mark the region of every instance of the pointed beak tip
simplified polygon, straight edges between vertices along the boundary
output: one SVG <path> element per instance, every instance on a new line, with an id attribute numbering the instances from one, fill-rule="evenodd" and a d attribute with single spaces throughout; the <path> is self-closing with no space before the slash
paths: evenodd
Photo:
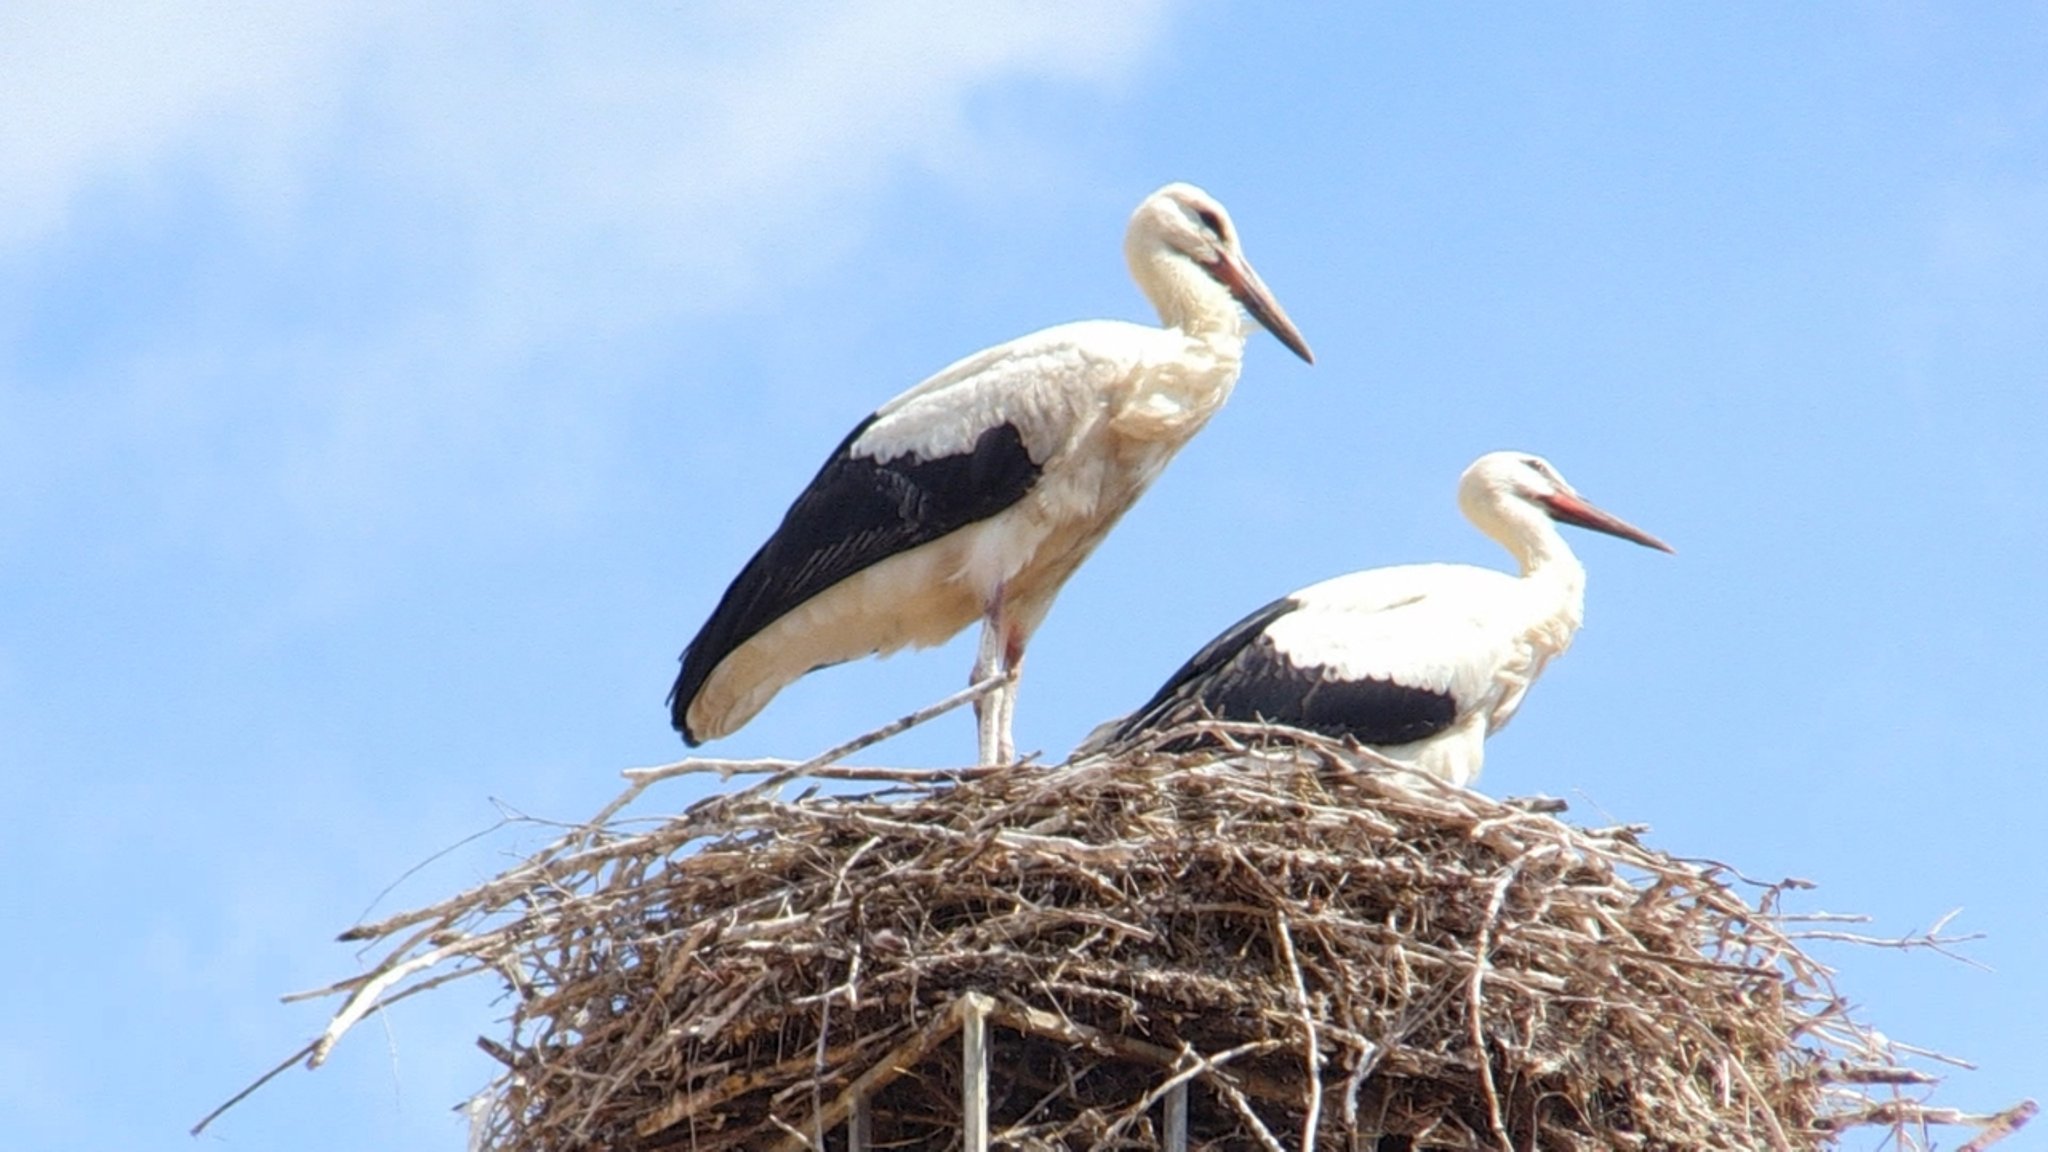
<path id="1" fill-rule="evenodd" d="M 1225 252 L 1214 261 L 1203 265 L 1210 275 L 1223 285 L 1256 322 L 1304 362 L 1313 365 L 1316 358 L 1306 341 L 1270 291 L 1246 261 L 1240 256 Z"/>
<path id="2" fill-rule="evenodd" d="M 1635 530 L 1628 532 L 1610 532 L 1609 534 L 1667 554 L 1675 554 L 1675 549 L 1661 539 L 1639 530 Z"/>
<path id="3" fill-rule="evenodd" d="M 1662 539 L 1649 533 L 1636 530 L 1640 534 L 1636 537 L 1622 537 L 1626 539 L 1632 539 L 1646 547 L 1668 554 L 1676 555 L 1676 549 L 1671 545 Z"/>
<path id="4" fill-rule="evenodd" d="M 1316 361 L 1313 351 L 1302 336 L 1276 307 L 1265 301 L 1261 301 L 1260 306 L 1248 307 L 1254 319 L 1288 350 L 1306 364 L 1314 365 Z"/>
<path id="5" fill-rule="evenodd" d="M 1315 365 L 1314 353 L 1300 332 L 1268 296 L 1259 301 L 1259 306 L 1248 308 L 1255 320 L 1286 348 L 1306 364 Z"/>

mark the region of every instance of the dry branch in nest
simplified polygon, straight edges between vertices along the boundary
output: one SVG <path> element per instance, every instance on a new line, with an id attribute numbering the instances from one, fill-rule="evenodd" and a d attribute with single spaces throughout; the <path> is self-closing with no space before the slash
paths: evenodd
<path id="1" fill-rule="evenodd" d="M 2016 1124 L 2026 1116 L 1974 1117 L 1929 1109 L 1914 1094 L 1932 1080 L 1849 1014 L 1778 901 L 1786 885 L 1753 885 L 1719 865 L 1675 859 L 1642 845 L 1634 828 L 1576 829 L 1537 809 L 1416 778 L 1356 749 L 1319 741 L 1266 750 L 1227 738 L 1245 731 L 1216 724 L 1224 749 L 1171 755 L 1141 747 L 1064 766 L 923 772 L 805 766 L 807 775 L 871 780 L 871 792 L 783 799 L 763 785 L 711 798 L 651 828 L 611 824 L 620 804 L 523 865 L 448 902 L 351 932 L 386 949 L 373 968 L 326 991 L 348 997 L 314 1058 L 374 1006 L 464 973 L 496 972 L 513 996 L 508 1035 L 479 1042 L 507 1067 L 488 1095 L 479 1143 L 500 1150 L 844 1148 L 855 1111 L 869 1148 L 961 1148 L 961 1029 L 988 1028 L 990 1147 L 1020 1149 L 1161 1148 L 1163 1100 L 1179 1086 L 1190 1148 L 1817 1149 L 1858 1125 L 1892 1127 L 1902 1148 L 1924 1146 L 1927 1123 Z"/>

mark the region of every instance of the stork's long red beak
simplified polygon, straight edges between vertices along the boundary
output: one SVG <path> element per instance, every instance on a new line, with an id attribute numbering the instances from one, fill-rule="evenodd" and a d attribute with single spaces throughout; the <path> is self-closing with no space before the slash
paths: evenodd
<path id="1" fill-rule="evenodd" d="M 1621 538 L 1668 553 L 1674 553 L 1674 549 L 1661 540 L 1593 505 L 1575 493 L 1559 492 L 1536 498 L 1554 520 Z"/>
<path id="2" fill-rule="evenodd" d="M 1224 286 L 1255 320 L 1304 361 L 1313 365 L 1314 355 L 1298 330 L 1273 295 L 1247 261 L 1227 251 L 1222 251 L 1214 261 L 1204 266 L 1211 276 Z"/>

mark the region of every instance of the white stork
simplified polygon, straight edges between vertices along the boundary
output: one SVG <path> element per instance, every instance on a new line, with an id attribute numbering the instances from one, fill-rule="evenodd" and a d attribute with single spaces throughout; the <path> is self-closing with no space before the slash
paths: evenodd
<path id="1" fill-rule="evenodd" d="M 1175 454 L 1225 402 L 1240 374 L 1246 333 L 1239 305 L 1303 360 L 1313 362 L 1309 347 L 1246 259 L 1223 205 L 1198 188 L 1176 182 L 1145 198 L 1131 217 L 1124 246 L 1131 273 L 1160 316 L 1163 327 L 1100 319 L 1053 327 L 969 356 L 886 403 L 852 429 L 789 509 L 779 527 L 741 571 L 685 652 L 670 700 L 673 724 L 691 746 L 729 734 L 755 716 L 780 689 L 811 670 L 871 654 L 939 644 L 979 619 L 984 627 L 971 683 L 1005 672 L 1011 680 L 977 704 L 982 762 L 1010 760 L 1014 679 L 1027 643 L 1062 585 Z"/>
<path id="2" fill-rule="evenodd" d="M 1521 574 L 1456 564 L 1407 565 L 1351 573 L 1304 588 L 1247 616 L 1201 649 L 1139 710 L 1092 733 L 1079 756 L 1199 717 L 1272 723 L 1352 740 L 1454 785 L 1469 785 L 1481 771 L 1486 737 L 1506 724 L 1547 661 L 1565 650 L 1582 622 L 1585 571 L 1554 524 L 1580 526 L 1669 552 L 1669 545 L 1584 501 L 1547 461 L 1524 452 L 1495 452 L 1480 458 L 1461 475 L 1458 503 L 1470 521 L 1513 554 Z"/>

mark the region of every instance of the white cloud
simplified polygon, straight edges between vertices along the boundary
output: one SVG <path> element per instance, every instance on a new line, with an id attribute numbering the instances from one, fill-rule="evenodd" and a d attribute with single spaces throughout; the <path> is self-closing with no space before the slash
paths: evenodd
<path id="1" fill-rule="evenodd" d="M 413 164 L 444 193 L 474 202 L 479 245 L 486 251 L 520 253 L 517 263 L 497 268 L 505 294 L 552 293 L 565 280 L 593 290 L 581 271 L 603 265 L 615 292 L 601 302 L 608 317 L 637 317 L 745 290 L 782 268 L 837 254 L 865 231 L 865 196 L 905 164 L 943 171 L 972 161 L 977 147 L 965 115 L 969 97 L 991 83 L 1027 78 L 1094 85 L 1115 80 L 1143 56 L 1158 26 L 1159 4 L 954 4 L 921 0 L 870 0 L 767 10 L 745 7 L 652 29 L 570 8 L 550 8 L 496 32 L 494 41 L 478 46 L 473 27 L 447 25 L 410 41 L 389 94 Z M 437 67 L 454 58 L 468 61 L 453 71 Z"/>
<path id="2" fill-rule="evenodd" d="M 837 248 L 861 231 L 861 196 L 901 164 L 945 169 L 976 148 L 964 114 L 968 98 L 989 84 L 1022 79 L 1095 86 L 1115 82 L 1144 57 L 1159 28 L 1163 0 L 1110 6 L 1079 2 L 953 4 L 937 0 L 858 0 L 765 8 L 739 3 L 662 12 L 541 4 L 427 10 L 374 4 L 79 5 L 61 2 L 10 4 L 0 20 L 0 244 L 19 244 L 63 230 L 81 196 L 101 187 L 146 188 L 174 165 L 194 165 L 257 214 L 303 190 L 315 154 L 373 170 L 388 185 L 453 206 L 494 279 L 543 291 L 559 276 L 629 253 L 652 272 L 742 284 L 756 276 L 761 245 L 784 257 Z"/>
<path id="3" fill-rule="evenodd" d="M 162 520 L 214 518 L 197 536 L 224 530 L 269 542 L 283 529 L 387 533 L 440 485 L 443 508 L 538 498 L 581 469 L 555 451 L 594 443 L 614 401 L 599 382 L 545 394 L 520 376 L 537 350 L 663 328 L 828 267 L 868 235 L 873 196 L 904 171 L 935 172 L 970 184 L 1001 168 L 972 122 L 973 100 L 1004 83 L 1114 86 L 1148 58 L 1168 0 L 1126 4 L 865 0 L 766 7 L 743 3 L 624 9 L 539 3 L 432 8 L 374 3 L 83 5 L 58 2 L 8 4 L 0 20 L 0 302 L 35 300 L 39 280 L 67 276 L 97 227 L 178 229 L 193 196 L 249 250 L 223 255 L 172 305 L 200 316 L 156 322 L 60 381 L 0 381 L 0 449 L 18 449 L 0 469 L 0 538 L 67 479 L 82 486 L 110 466 L 144 472 L 145 498 L 170 504 Z M 333 291 L 384 295 L 367 317 L 343 299 L 282 329 L 265 313 L 271 297 L 318 290 L 336 243 L 363 245 L 372 272 Z M 89 400 L 92 412 L 50 397 L 55 386 Z M 146 210 L 160 193 L 177 202 L 157 220 Z"/>
<path id="4" fill-rule="evenodd" d="M 220 155 L 255 160 L 249 141 L 264 138 L 267 151 L 330 99 L 338 70 L 380 18 L 377 4 L 269 5 L 256 0 L 168 5 L 75 4 L 60 0 L 18 0 L 0 10 L 0 105 L 9 112 L 0 122 L 0 244 L 18 243 L 65 227 L 78 196 L 104 182 L 148 182 L 153 169 L 183 148 L 220 144 Z"/>

